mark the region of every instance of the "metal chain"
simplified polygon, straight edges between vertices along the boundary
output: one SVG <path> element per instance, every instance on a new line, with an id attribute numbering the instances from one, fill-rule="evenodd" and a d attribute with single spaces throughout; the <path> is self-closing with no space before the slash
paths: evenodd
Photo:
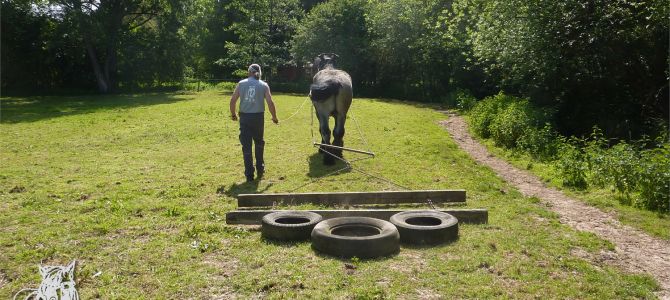
<path id="1" fill-rule="evenodd" d="M 431 207 L 431 209 L 435 210 L 436 209 L 431 199 L 429 198 L 425 199 L 427 200 L 427 204 Z"/>

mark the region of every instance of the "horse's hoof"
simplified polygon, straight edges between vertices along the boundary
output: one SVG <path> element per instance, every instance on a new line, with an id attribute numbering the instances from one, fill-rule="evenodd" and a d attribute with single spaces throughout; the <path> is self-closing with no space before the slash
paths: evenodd
<path id="1" fill-rule="evenodd" d="M 324 165 L 334 165 L 336 163 L 335 158 L 328 154 L 327 153 L 324 157 L 323 161 Z"/>

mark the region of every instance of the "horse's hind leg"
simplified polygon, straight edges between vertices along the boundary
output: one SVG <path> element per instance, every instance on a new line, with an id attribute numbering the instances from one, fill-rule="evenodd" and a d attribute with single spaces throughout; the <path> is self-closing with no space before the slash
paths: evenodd
<path id="1" fill-rule="evenodd" d="M 342 147 L 344 146 L 343 139 L 345 132 L 345 128 L 346 114 L 341 112 L 336 115 L 335 120 L 335 127 L 333 131 L 333 135 L 334 137 L 333 141 L 333 145 L 337 146 Z M 342 149 L 332 149 L 336 151 L 332 153 L 336 155 L 336 156 L 342 158 Z"/>
<path id="2" fill-rule="evenodd" d="M 329 114 L 320 114 L 319 115 L 317 111 L 317 116 L 319 121 L 320 127 L 320 131 L 322 138 L 321 144 L 330 144 L 331 131 L 329 127 Z M 331 165 L 335 164 L 335 157 L 328 153 L 336 154 L 332 152 L 334 149 L 324 147 L 320 147 L 319 150 L 323 155 L 323 162 L 327 165 Z"/>

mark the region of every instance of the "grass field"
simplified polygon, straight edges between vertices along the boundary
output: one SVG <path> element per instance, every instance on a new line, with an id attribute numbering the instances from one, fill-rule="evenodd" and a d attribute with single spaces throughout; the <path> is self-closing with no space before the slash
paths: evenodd
<path id="1" fill-rule="evenodd" d="M 655 282 L 647 275 L 626 274 L 614 268 L 584 260 L 582 254 L 612 249 L 612 245 L 589 233 L 578 232 L 558 222 L 558 218 L 539 203 L 538 199 L 526 198 L 463 153 L 436 122 L 446 117 L 429 107 L 392 101 L 356 99 L 351 111 L 377 158 L 356 162 L 357 167 L 416 189 L 467 189 L 469 208 L 489 208 L 489 225 L 462 225 L 458 242 L 434 248 L 403 248 L 397 256 L 369 261 L 346 261 L 314 253 L 309 243 L 279 244 L 262 241 L 257 227 L 225 226 L 225 213 L 236 208 L 234 195 L 244 192 L 287 192 L 342 166 L 324 168 L 311 145 L 309 103 L 295 117 L 277 126 L 266 121 L 266 179 L 252 184 L 245 184 L 236 124 L 228 119 L 228 95 L 211 91 L 197 94 L 147 94 L 104 96 L 2 98 L 0 174 L 0 298 L 7 299 L 20 289 L 39 285 L 38 264 L 64 264 L 73 259 L 80 261 L 76 274 L 82 299 L 193 299 L 266 297 L 273 298 L 445 298 L 654 298 Z M 389 184 L 352 172 L 344 172 L 305 186 L 297 191 L 362 191 L 395 189 Z M 304 100 L 304 96 L 275 96 L 281 120 L 294 112 Z M 349 120 L 345 142 L 350 147 L 367 148 L 354 123 Z M 354 263 L 356 270 L 345 270 L 344 262 Z"/>

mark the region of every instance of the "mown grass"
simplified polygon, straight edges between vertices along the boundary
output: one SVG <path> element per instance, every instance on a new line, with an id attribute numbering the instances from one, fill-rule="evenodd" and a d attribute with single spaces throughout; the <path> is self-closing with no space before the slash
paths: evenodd
<path id="1" fill-rule="evenodd" d="M 396 257 L 354 262 L 356 270 L 346 270 L 345 261 L 314 253 L 309 243 L 279 244 L 262 241 L 257 227 L 225 225 L 225 213 L 236 208 L 234 195 L 244 192 L 287 192 L 339 167 L 324 168 L 311 145 L 309 103 L 292 119 L 276 126 L 266 122 L 266 179 L 252 184 L 243 183 L 242 163 L 236 125 L 227 118 L 228 95 L 212 91 L 197 94 L 148 94 L 105 96 L 2 98 L 0 173 L 0 298 L 8 298 L 21 288 L 38 285 L 37 263 L 62 264 L 77 258 L 79 264 L 76 275 L 82 299 L 242 298 L 257 296 L 272 298 L 424 298 L 441 295 L 448 298 L 652 298 L 657 285 L 648 275 L 624 273 L 612 267 L 591 263 L 572 253 L 580 250 L 594 255 L 613 246 L 591 234 L 575 231 L 564 225 L 537 200 L 522 195 L 464 154 L 436 122 L 445 117 L 426 106 L 391 101 L 356 99 L 351 111 L 377 158 L 356 162 L 357 167 L 416 189 L 467 189 L 469 207 L 490 209 L 489 225 L 461 225 L 460 240 L 449 245 L 426 249 L 404 247 Z M 301 188 L 297 191 L 358 191 L 395 189 L 389 184 L 354 172 L 342 172 Z M 291 115 L 305 97 L 276 95 L 280 119 Z M 348 147 L 367 148 L 353 121 L 349 121 L 345 141 Z"/>
<path id="2" fill-rule="evenodd" d="M 497 156 L 503 158 L 510 163 L 518 168 L 525 169 L 539 177 L 548 185 L 561 190 L 568 195 L 604 210 L 615 215 L 619 221 L 632 227 L 636 228 L 649 234 L 666 240 L 670 239 L 670 216 L 666 214 L 654 212 L 623 204 L 619 197 L 622 197 L 611 187 L 607 188 L 591 187 L 584 189 L 577 189 L 565 186 L 562 181 L 562 177 L 552 164 L 539 161 L 534 159 L 524 152 L 513 149 L 507 149 L 495 146 L 494 142 L 490 139 L 484 139 L 477 137 L 475 133 L 471 131 L 471 134 L 481 142 L 493 153 Z"/>

